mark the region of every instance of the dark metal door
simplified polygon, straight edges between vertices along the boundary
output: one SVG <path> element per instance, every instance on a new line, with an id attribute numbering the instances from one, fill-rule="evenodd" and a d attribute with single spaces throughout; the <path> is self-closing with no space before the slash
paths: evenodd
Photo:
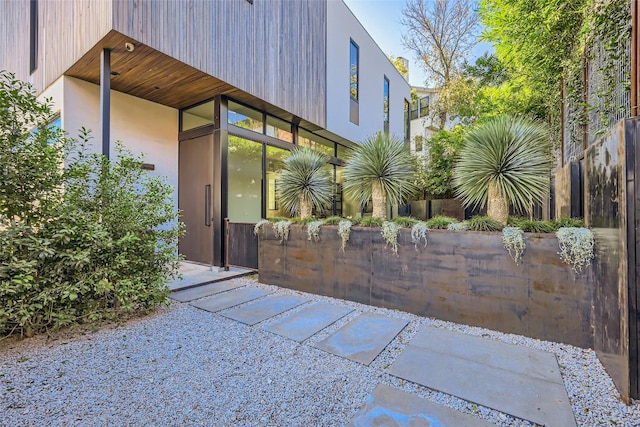
<path id="1" fill-rule="evenodd" d="M 178 192 L 180 215 L 180 220 L 185 224 L 186 232 L 179 242 L 179 252 L 188 260 L 213 265 L 214 259 L 214 222 L 212 205 L 213 201 L 213 169 L 214 139 L 212 134 L 199 137 L 179 142 L 179 179 Z"/>

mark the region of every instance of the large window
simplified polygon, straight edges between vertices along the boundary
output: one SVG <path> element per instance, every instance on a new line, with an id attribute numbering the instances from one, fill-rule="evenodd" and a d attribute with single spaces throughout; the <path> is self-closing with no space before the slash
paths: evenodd
<path id="1" fill-rule="evenodd" d="M 266 134 L 269 136 L 274 137 L 287 142 L 293 142 L 293 134 L 291 131 L 292 127 L 290 123 L 272 116 L 267 116 L 266 130 Z"/>
<path id="2" fill-rule="evenodd" d="M 263 115 L 261 112 L 249 107 L 237 103 L 229 100 L 228 105 L 228 123 L 240 127 L 260 133 L 264 133 L 263 124 Z"/>
<path id="3" fill-rule="evenodd" d="M 350 42 L 350 96 L 354 101 L 358 101 L 359 97 L 359 48 L 357 44 L 352 40 Z"/>
<path id="4" fill-rule="evenodd" d="M 308 147 L 314 150 L 323 152 L 331 156 L 335 156 L 335 146 L 336 144 L 317 135 L 315 135 L 310 132 L 300 128 L 298 138 L 298 145 Z"/>
<path id="5" fill-rule="evenodd" d="M 289 150 L 284 150 L 276 147 L 266 146 L 267 160 L 266 183 L 266 214 L 267 218 L 280 216 L 289 217 L 289 212 L 284 209 L 279 200 L 278 193 L 278 185 L 280 174 L 284 166 L 284 161 L 290 154 Z"/>
<path id="6" fill-rule="evenodd" d="M 383 128 L 385 132 L 389 133 L 389 80 L 385 75 L 383 83 Z"/>
<path id="7" fill-rule="evenodd" d="M 260 221 L 262 210 L 262 144 L 235 136 L 229 135 L 228 162 L 228 216 L 232 222 L 239 222 L 254 223 Z"/>

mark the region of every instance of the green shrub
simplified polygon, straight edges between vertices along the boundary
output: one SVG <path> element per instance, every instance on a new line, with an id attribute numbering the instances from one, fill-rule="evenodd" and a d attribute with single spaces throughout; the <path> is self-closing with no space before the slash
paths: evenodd
<path id="1" fill-rule="evenodd" d="M 62 132 L 45 128 L 50 112 L 48 105 L 38 103 L 27 85 L 16 82 L 9 73 L 0 73 L 0 166 L 14 160 L 16 166 L 0 180 L 0 320 L 0 335 L 20 334 L 27 335 L 52 328 L 118 318 L 122 315 L 147 310 L 165 302 L 168 292 L 166 281 L 178 272 L 177 242 L 181 231 L 172 202 L 172 188 L 159 179 L 150 176 L 141 168 L 143 157 L 135 157 L 118 146 L 116 160 L 109 162 L 104 156 L 87 154 L 81 146 L 74 145 Z M 80 136 L 85 143 L 89 134 L 84 130 Z M 65 169 L 61 167 L 63 159 L 69 160 Z"/>
<path id="2" fill-rule="evenodd" d="M 307 217 L 305 218 L 293 218 L 288 220 L 292 222 L 292 223 L 302 225 L 300 226 L 305 226 L 310 223 L 316 221 L 317 221 L 317 219 L 313 217 Z"/>
<path id="3" fill-rule="evenodd" d="M 531 220 L 524 218 L 509 218 L 508 224 L 511 226 L 520 228 L 523 232 L 544 233 L 552 233 L 556 231 L 555 223 L 549 221 L 545 221 Z"/>
<path id="4" fill-rule="evenodd" d="M 411 217 L 397 217 L 392 220 L 392 221 L 397 224 L 401 227 L 406 228 L 411 228 L 420 221 L 416 219 Z"/>
<path id="5" fill-rule="evenodd" d="M 584 220 L 581 218 L 562 217 L 552 221 L 553 226 L 555 231 L 563 227 L 583 228 L 585 227 Z"/>
<path id="6" fill-rule="evenodd" d="M 354 225 L 357 225 L 363 227 L 382 227 L 384 221 L 382 219 L 375 217 L 362 217 L 355 221 L 354 220 Z"/>
<path id="7" fill-rule="evenodd" d="M 451 217 L 443 216 L 436 216 L 426 221 L 427 227 L 430 229 L 446 229 L 450 224 L 460 222 L 456 219 Z"/>
<path id="8" fill-rule="evenodd" d="M 295 222 L 295 219 L 292 218 L 282 217 L 277 216 L 275 217 L 268 218 L 268 221 L 273 224 L 284 221 L 293 222 Z"/>
<path id="9" fill-rule="evenodd" d="M 500 231 L 503 229 L 503 225 L 498 221 L 494 219 L 487 216 L 476 216 L 466 221 L 470 230 L 479 231 Z"/>
<path id="10" fill-rule="evenodd" d="M 322 223 L 324 225 L 337 225 L 344 219 L 338 216 L 333 216 L 331 217 L 325 218 Z"/>

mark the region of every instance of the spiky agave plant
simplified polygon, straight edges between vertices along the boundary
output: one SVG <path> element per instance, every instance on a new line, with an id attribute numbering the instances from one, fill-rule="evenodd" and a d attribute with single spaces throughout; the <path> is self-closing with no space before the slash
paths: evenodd
<path id="1" fill-rule="evenodd" d="M 385 133 L 379 132 L 366 140 L 355 148 L 344 169 L 344 188 L 348 193 L 362 204 L 371 199 L 373 203 L 373 217 L 386 220 L 386 211 L 387 203 L 397 204 L 412 195 L 416 190 L 414 182 L 415 174 L 415 163 L 410 152 L 400 140 Z"/>
<path id="2" fill-rule="evenodd" d="M 487 215 L 506 226 L 507 222 L 510 202 L 520 212 L 528 212 L 533 201 L 539 201 L 548 189 L 552 161 L 549 136 L 546 127 L 539 123 L 522 117 L 512 116 L 498 116 L 469 131 L 465 137 L 465 142 L 454 170 L 454 180 L 457 196 L 461 198 L 466 206 L 487 206 Z"/>
<path id="3" fill-rule="evenodd" d="M 312 217 L 312 207 L 320 209 L 330 203 L 332 198 L 332 178 L 328 170 L 323 169 L 329 159 L 326 154 L 314 151 L 306 146 L 295 150 L 284 162 L 284 169 L 281 173 L 279 181 L 278 194 L 284 208 L 296 215 L 299 211 L 301 219 Z"/>

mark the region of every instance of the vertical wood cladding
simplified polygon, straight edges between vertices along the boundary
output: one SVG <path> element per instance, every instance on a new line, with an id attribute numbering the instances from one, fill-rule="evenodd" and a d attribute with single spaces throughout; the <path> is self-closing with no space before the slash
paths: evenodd
<path id="1" fill-rule="evenodd" d="M 245 1 L 233 1 L 115 0 L 113 6 L 114 29 L 128 36 L 272 104 L 323 127 L 326 120 L 325 108 L 326 90 L 325 66 L 326 60 L 326 3 L 320 0 L 301 0 L 297 1 L 279 0 L 257 1 L 252 4 Z"/>
<path id="2" fill-rule="evenodd" d="M 36 70 L 30 75 L 29 70 L 30 45 L 29 40 L 29 1 L 0 1 L 0 40 L 2 48 L 0 52 L 0 68 L 14 72 L 19 79 L 32 82 L 38 91 L 42 91 L 51 84 L 96 43 L 112 28 L 112 2 L 108 0 L 88 0 L 38 1 L 38 46 Z"/>

